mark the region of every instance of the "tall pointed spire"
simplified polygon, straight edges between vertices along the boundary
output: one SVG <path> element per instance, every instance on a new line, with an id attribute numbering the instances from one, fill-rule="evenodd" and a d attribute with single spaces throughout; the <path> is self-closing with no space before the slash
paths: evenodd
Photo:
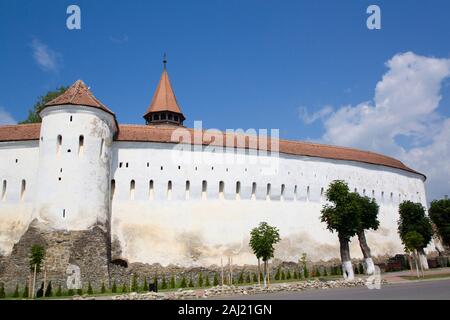
<path id="1" fill-rule="evenodd" d="M 164 53 L 163 62 L 164 65 L 162 74 L 152 100 L 144 116 L 146 120 L 147 124 L 160 124 L 162 123 L 167 124 L 182 125 L 185 118 L 178 104 L 171 84 L 169 78 L 166 67 L 167 59 Z"/>

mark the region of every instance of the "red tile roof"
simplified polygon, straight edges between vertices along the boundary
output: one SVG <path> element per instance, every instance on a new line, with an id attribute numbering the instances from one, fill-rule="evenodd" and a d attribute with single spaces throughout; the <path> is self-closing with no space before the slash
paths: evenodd
<path id="1" fill-rule="evenodd" d="M 114 116 L 116 115 L 108 108 L 97 99 L 82 80 L 78 80 L 62 94 L 57 97 L 46 104 L 44 108 L 49 106 L 64 105 L 77 105 L 91 107 L 100 109 L 107 112 Z"/>
<path id="2" fill-rule="evenodd" d="M 375 153 L 351 148 L 341 147 L 312 143 L 283 140 L 279 140 L 279 152 L 285 154 L 341 160 L 353 161 L 390 167 L 403 170 L 421 175 L 426 178 L 424 174 L 418 172 L 406 166 L 400 161 L 390 157 Z M 169 143 L 177 143 L 171 139 L 173 131 L 181 128 L 171 126 L 119 125 L 119 132 L 116 138 L 117 141 L 146 142 Z M 38 140 L 40 132 L 40 124 L 27 124 L 23 125 L 12 125 L 0 126 L 0 142 L 11 141 Z M 205 145 L 222 146 L 222 142 L 218 141 L 211 142 L 203 135 L 202 144 Z M 223 133 L 223 143 L 229 139 L 233 139 L 236 146 L 236 135 L 231 136 Z M 253 144 L 250 144 L 249 137 L 246 137 L 245 142 L 246 148 L 253 148 Z M 193 138 L 194 129 L 186 129 Z M 270 150 L 270 138 L 267 144 L 268 148 L 260 148 Z"/>
<path id="3" fill-rule="evenodd" d="M 152 100 L 144 116 L 145 117 L 150 113 L 164 111 L 169 111 L 183 115 L 177 101 L 166 69 L 164 69 L 157 87 Z"/>

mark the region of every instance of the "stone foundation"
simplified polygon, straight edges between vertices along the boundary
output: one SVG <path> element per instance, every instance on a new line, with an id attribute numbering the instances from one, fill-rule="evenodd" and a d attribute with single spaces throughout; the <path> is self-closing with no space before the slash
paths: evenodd
<path id="1" fill-rule="evenodd" d="M 109 274 L 108 253 L 110 249 L 108 242 L 107 233 L 97 226 L 85 231 L 56 231 L 47 228 L 35 220 L 30 225 L 28 229 L 18 242 L 14 246 L 11 255 L 4 257 L 0 267 L 0 282 L 4 282 L 6 291 L 13 291 L 18 284 L 21 289 L 28 283 L 31 273 L 29 263 L 29 257 L 32 245 L 41 245 L 46 249 L 45 262 L 47 281 L 51 281 L 53 290 L 56 291 L 57 286 L 61 284 L 63 290 L 67 289 L 67 281 L 68 275 L 66 271 L 69 265 L 75 265 L 80 268 L 81 282 L 86 289 L 89 281 L 90 281 L 93 287 L 100 287 L 103 281 L 107 286 L 109 283 Z M 39 288 L 44 279 L 44 266 L 42 272 L 37 275 L 36 287 Z"/>

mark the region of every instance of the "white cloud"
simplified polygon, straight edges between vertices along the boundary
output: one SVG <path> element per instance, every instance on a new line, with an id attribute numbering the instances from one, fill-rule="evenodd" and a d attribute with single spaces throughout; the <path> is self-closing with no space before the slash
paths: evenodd
<path id="1" fill-rule="evenodd" d="M 414 169 L 424 173 L 428 176 L 427 189 L 430 200 L 450 193 L 450 118 L 445 118 L 437 113 L 441 98 L 440 92 L 445 79 L 450 76 L 450 59 L 442 59 L 420 56 L 410 52 L 397 54 L 385 64 L 390 69 L 377 84 L 373 101 L 363 102 L 355 106 L 344 106 L 329 114 L 323 120 L 325 131 L 322 137 L 322 141 L 338 145 L 351 146 L 376 151 L 396 157 Z M 408 142 L 398 143 L 399 138 Z"/>
<path id="2" fill-rule="evenodd" d="M 326 106 L 311 115 L 309 113 L 306 107 L 300 107 L 298 108 L 299 118 L 306 124 L 310 124 L 318 120 L 322 120 L 332 113 L 334 109 L 330 106 Z"/>
<path id="3" fill-rule="evenodd" d="M 12 124 L 16 124 L 17 122 L 4 108 L 0 107 L 0 125 Z"/>
<path id="4" fill-rule="evenodd" d="M 51 49 L 45 44 L 38 39 L 34 37 L 31 43 L 32 54 L 35 61 L 42 70 L 49 72 L 56 72 L 60 69 L 62 55 L 59 53 Z"/>

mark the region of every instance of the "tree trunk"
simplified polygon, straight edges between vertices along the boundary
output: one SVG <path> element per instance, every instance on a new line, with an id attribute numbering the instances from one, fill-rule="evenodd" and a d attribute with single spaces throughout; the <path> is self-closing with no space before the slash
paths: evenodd
<path id="1" fill-rule="evenodd" d="M 221 286 L 225 285 L 224 284 L 224 275 L 223 264 L 223 260 L 221 257 Z"/>
<path id="2" fill-rule="evenodd" d="M 34 299 L 35 295 L 35 288 L 36 280 L 37 268 L 37 264 L 35 264 L 34 267 L 33 279 L 32 290 L 32 297 L 30 297 Z"/>
<path id="3" fill-rule="evenodd" d="M 354 278 L 354 273 L 351 261 L 350 255 L 349 244 L 349 240 L 340 238 L 339 240 L 340 242 L 340 252 L 342 264 L 343 275 L 344 279 L 349 280 L 353 280 Z"/>
<path id="4" fill-rule="evenodd" d="M 416 269 L 418 279 L 419 278 L 420 278 L 419 270 L 417 260 L 417 250 L 415 250 L 414 253 L 414 258 Z"/>
<path id="5" fill-rule="evenodd" d="M 362 230 L 358 233 L 358 238 L 360 246 L 361 249 L 365 260 L 366 269 L 366 273 L 367 275 L 371 275 L 375 272 L 375 268 L 373 260 L 371 256 L 371 252 L 366 239 L 365 232 L 366 231 Z"/>
<path id="6" fill-rule="evenodd" d="M 43 298 L 45 298 L 45 296 L 47 288 L 47 272 L 45 264 L 44 267 L 44 276 L 43 291 Z"/>
<path id="7" fill-rule="evenodd" d="M 258 258 L 258 285 L 261 286 L 260 276 L 261 272 L 260 265 L 260 258 Z"/>
<path id="8" fill-rule="evenodd" d="M 267 286 L 266 278 L 267 272 L 267 264 L 266 264 L 267 262 L 263 260 L 263 264 L 264 268 L 263 274 L 264 288 L 268 287 Z"/>
<path id="9" fill-rule="evenodd" d="M 267 282 L 269 288 L 270 286 L 270 269 L 268 265 L 268 262 L 267 260 L 267 266 L 268 266 L 267 269 Z"/>
<path id="10" fill-rule="evenodd" d="M 29 277 L 28 292 L 28 298 L 31 299 L 32 285 L 32 274 L 31 271 Z"/>
<path id="11" fill-rule="evenodd" d="M 423 248 L 418 250 L 420 264 L 422 269 L 426 270 L 430 269 L 429 268 L 426 255 Z"/>

